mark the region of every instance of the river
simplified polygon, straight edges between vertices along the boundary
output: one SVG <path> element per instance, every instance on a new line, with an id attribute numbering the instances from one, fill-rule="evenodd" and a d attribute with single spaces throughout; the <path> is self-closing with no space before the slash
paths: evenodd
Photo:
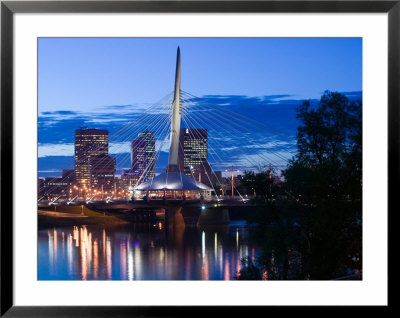
<path id="1" fill-rule="evenodd" d="M 233 280 L 241 266 L 241 258 L 249 256 L 254 262 L 260 251 L 256 244 L 249 235 L 249 229 L 244 221 L 235 221 L 226 226 L 210 227 L 204 227 L 188 226 L 180 230 L 173 232 L 166 230 L 162 222 L 154 223 L 134 223 L 122 226 L 85 226 L 53 227 L 46 229 L 40 229 L 38 235 L 38 280 Z"/>

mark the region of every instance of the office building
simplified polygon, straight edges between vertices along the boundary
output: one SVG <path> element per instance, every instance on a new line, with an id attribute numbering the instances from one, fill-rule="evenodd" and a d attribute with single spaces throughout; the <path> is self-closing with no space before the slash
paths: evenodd
<path id="1" fill-rule="evenodd" d="M 178 155 L 179 167 L 182 172 L 189 176 L 194 177 L 198 181 L 211 186 L 212 169 L 208 162 L 208 136 L 207 129 L 199 129 L 185 128 L 180 130 L 180 138 Z"/>
<path id="2" fill-rule="evenodd" d="M 138 180 L 140 176 L 138 172 L 136 172 L 132 169 L 123 169 L 121 175 L 121 180 L 123 188 L 124 189 L 128 189 L 136 185 Z"/>
<path id="3" fill-rule="evenodd" d="M 110 193 L 113 189 L 113 185 L 116 169 L 116 158 L 111 157 L 107 155 L 92 155 L 88 161 L 88 169 L 90 177 L 90 188 L 93 190 L 102 191 L 102 193 Z"/>
<path id="4" fill-rule="evenodd" d="M 42 181 L 40 183 L 39 196 L 48 199 L 54 199 L 56 198 L 65 199 L 70 197 L 70 191 L 72 184 L 72 183 L 64 178 L 60 177 L 47 177 Z"/>
<path id="5" fill-rule="evenodd" d="M 139 177 L 144 176 L 141 178 L 141 182 L 151 179 L 155 176 L 155 138 L 152 132 L 147 131 L 140 133 L 136 139 L 132 141 L 131 155 L 132 173 L 135 173 L 139 175 Z"/>
<path id="6" fill-rule="evenodd" d="M 73 169 L 63 169 L 62 172 L 62 177 L 67 180 L 73 182 L 75 181 L 75 170 Z"/>
<path id="7" fill-rule="evenodd" d="M 81 186 L 90 186 L 89 159 L 93 156 L 108 156 L 108 144 L 109 140 L 108 137 L 108 130 L 92 129 L 86 128 L 82 128 L 75 131 L 75 174 L 76 182 Z"/>

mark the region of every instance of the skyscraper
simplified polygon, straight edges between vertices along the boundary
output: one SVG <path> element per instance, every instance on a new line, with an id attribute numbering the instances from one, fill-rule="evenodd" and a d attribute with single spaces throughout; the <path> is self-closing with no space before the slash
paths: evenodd
<path id="1" fill-rule="evenodd" d="M 131 157 L 132 171 L 138 174 L 139 178 L 143 175 L 140 181 L 145 181 L 150 179 L 155 176 L 155 138 L 152 132 L 146 131 L 140 133 L 137 138 L 132 141 Z"/>
<path id="2" fill-rule="evenodd" d="M 186 128 L 180 130 L 180 145 L 178 154 L 180 170 L 189 176 L 195 177 L 199 181 L 205 184 L 211 183 L 207 180 L 211 177 L 211 168 L 208 163 L 208 136 L 207 129 L 198 129 Z"/>
<path id="3" fill-rule="evenodd" d="M 88 163 L 90 179 L 90 186 L 92 190 L 100 190 L 110 192 L 112 191 L 114 178 L 116 170 L 116 158 L 113 158 L 107 155 L 94 155 L 89 158 Z"/>
<path id="4" fill-rule="evenodd" d="M 93 156 L 108 156 L 108 130 L 91 129 L 82 127 L 81 129 L 75 130 L 75 174 L 76 180 L 79 185 L 85 185 L 90 186 L 89 159 Z"/>

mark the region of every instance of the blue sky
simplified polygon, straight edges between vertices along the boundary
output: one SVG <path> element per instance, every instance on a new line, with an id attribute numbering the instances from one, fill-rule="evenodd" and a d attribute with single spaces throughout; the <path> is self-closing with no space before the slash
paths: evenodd
<path id="1" fill-rule="evenodd" d="M 129 123 L 137 127 L 144 110 L 161 100 L 173 91 L 176 53 L 177 45 L 181 47 L 182 63 L 182 90 L 205 99 L 207 103 L 221 107 L 221 114 L 233 111 L 259 123 L 265 128 L 265 132 L 242 121 L 243 129 L 238 126 L 238 131 L 251 135 L 260 142 L 258 147 L 274 141 L 275 151 L 285 152 L 294 145 L 286 138 L 294 138 L 298 124 L 294 110 L 305 98 L 317 101 L 325 90 L 347 92 L 350 98 L 361 98 L 362 86 L 362 39 L 358 38 L 39 38 L 38 73 L 39 113 L 38 124 L 39 146 L 39 176 L 58 175 L 63 168 L 73 168 L 73 148 L 74 130 L 82 126 L 110 129 L 110 152 L 125 158 L 129 149 L 112 139 L 113 132 Z M 220 137 L 229 135 L 229 131 L 211 118 L 200 117 L 205 114 L 211 116 L 212 112 L 199 113 L 197 119 L 211 131 L 210 144 L 215 151 L 219 147 L 225 148 L 220 159 L 228 164 L 233 157 L 229 152 L 229 143 L 238 145 L 239 139 Z M 162 169 L 166 162 L 167 154 L 164 146 L 157 168 Z M 230 149 L 237 158 L 236 165 L 246 168 L 246 164 L 240 160 L 237 151 Z M 120 168 L 129 166 L 128 160 L 116 158 Z M 127 138 L 133 138 L 136 131 L 132 128 Z M 273 161 L 281 163 L 280 156 L 276 155 Z M 288 143 L 279 150 L 279 142 Z M 277 135 L 272 136 L 271 131 L 280 131 Z M 258 149 L 246 150 L 250 154 Z"/>

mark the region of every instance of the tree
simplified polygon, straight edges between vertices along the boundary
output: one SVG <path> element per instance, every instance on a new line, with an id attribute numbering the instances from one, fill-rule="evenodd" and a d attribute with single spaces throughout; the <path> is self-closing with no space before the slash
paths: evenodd
<path id="1" fill-rule="evenodd" d="M 262 252 L 257 262 L 267 273 L 269 279 L 329 279 L 347 275 L 352 271 L 361 269 L 362 248 L 361 236 L 362 154 L 362 105 L 360 101 L 351 102 L 341 93 L 325 91 L 317 105 L 312 105 L 310 101 L 305 101 L 297 110 L 297 117 L 302 122 L 298 128 L 297 141 L 298 154 L 289 161 L 287 168 L 283 173 L 285 182 L 278 186 L 273 183 L 266 173 L 246 173 L 243 182 L 246 188 L 256 190 L 258 213 L 248 222 L 254 224 L 253 232 L 262 247 Z M 254 267 L 244 264 L 243 273 L 254 272 Z"/>
<path id="2" fill-rule="evenodd" d="M 262 276 L 259 268 L 255 266 L 249 257 L 245 257 L 241 259 L 241 269 L 237 274 L 235 277 L 236 280 L 261 280 Z"/>
<path id="3" fill-rule="evenodd" d="M 295 197 L 301 197 L 301 204 L 309 207 L 309 211 L 300 222 L 302 228 L 310 242 L 308 250 L 302 250 L 303 262 L 307 266 L 311 279 L 328 279 L 338 275 L 346 274 L 349 269 L 361 268 L 361 234 L 362 152 L 362 129 L 361 120 L 362 106 L 361 102 L 351 102 L 343 95 L 339 93 L 326 91 L 322 97 L 317 107 L 312 107 L 309 101 L 305 101 L 297 110 L 297 117 L 301 120 L 302 124 L 298 129 L 297 141 L 298 153 L 289 163 L 288 167 L 283 174 L 285 178 L 287 190 Z"/>
<path id="4" fill-rule="evenodd" d="M 246 192 L 255 194 L 257 199 L 270 207 L 273 207 L 276 195 L 277 195 L 279 187 L 274 181 L 272 177 L 272 170 L 268 170 L 267 172 L 263 172 L 256 174 L 251 171 L 245 171 L 244 175 L 242 179 L 241 184 L 247 191 Z"/>
<path id="5" fill-rule="evenodd" d="M 338 198 L 344 195 L 350 196 L 354 199 L 360 199 L 361 191 L 361 171 L 362 167 L 361 154 L 362 137 L 361 130 L 361 102 L 350 102 L 343 94 L 326 91 L 322 97 L 317 107 L 312 107 L 309 101 L 305 101 L 297 110 L 297 116 L 303 124 L 298 127 L 297 142 L 298 154 L 289 163 L 288 167 L 284 173 L 288 188 L 296 195 L 300 195 L 309 203 L 315 203 L 328 198 Z"/>
<path id="6" fill-rule="evenodd" d="M 267 276 L 268 280 L 274 280 L 298 278 L 301 276 L 294 268 L 298 255 L 295 251 L 299 247 L 293 248 L 299 244 L 303 244 L 301 239 L 302 233 L 292 225 L 296 222 L 296 216 L 290 202 L 280 202 L 278 201 L 282 194 L 280 183 L 275 183 L 272 169 L 267 171 L 255 174 L 254 172 L 246 172 L 241 183 L 246 187 L 248 191 L 255 191 L 256 195 L 253 201 L 257 208 L 257 213 L 248 219 L 248 223 L 252 225 L 251 232 L 260 244 L 262 251 L 257 260 L 256 265 L 260 266 Z M 237 279 L 253 279 L 262 271 L 256 271 L 255 265 L 245 260 L 242 264 L 242 268 Z"/>

